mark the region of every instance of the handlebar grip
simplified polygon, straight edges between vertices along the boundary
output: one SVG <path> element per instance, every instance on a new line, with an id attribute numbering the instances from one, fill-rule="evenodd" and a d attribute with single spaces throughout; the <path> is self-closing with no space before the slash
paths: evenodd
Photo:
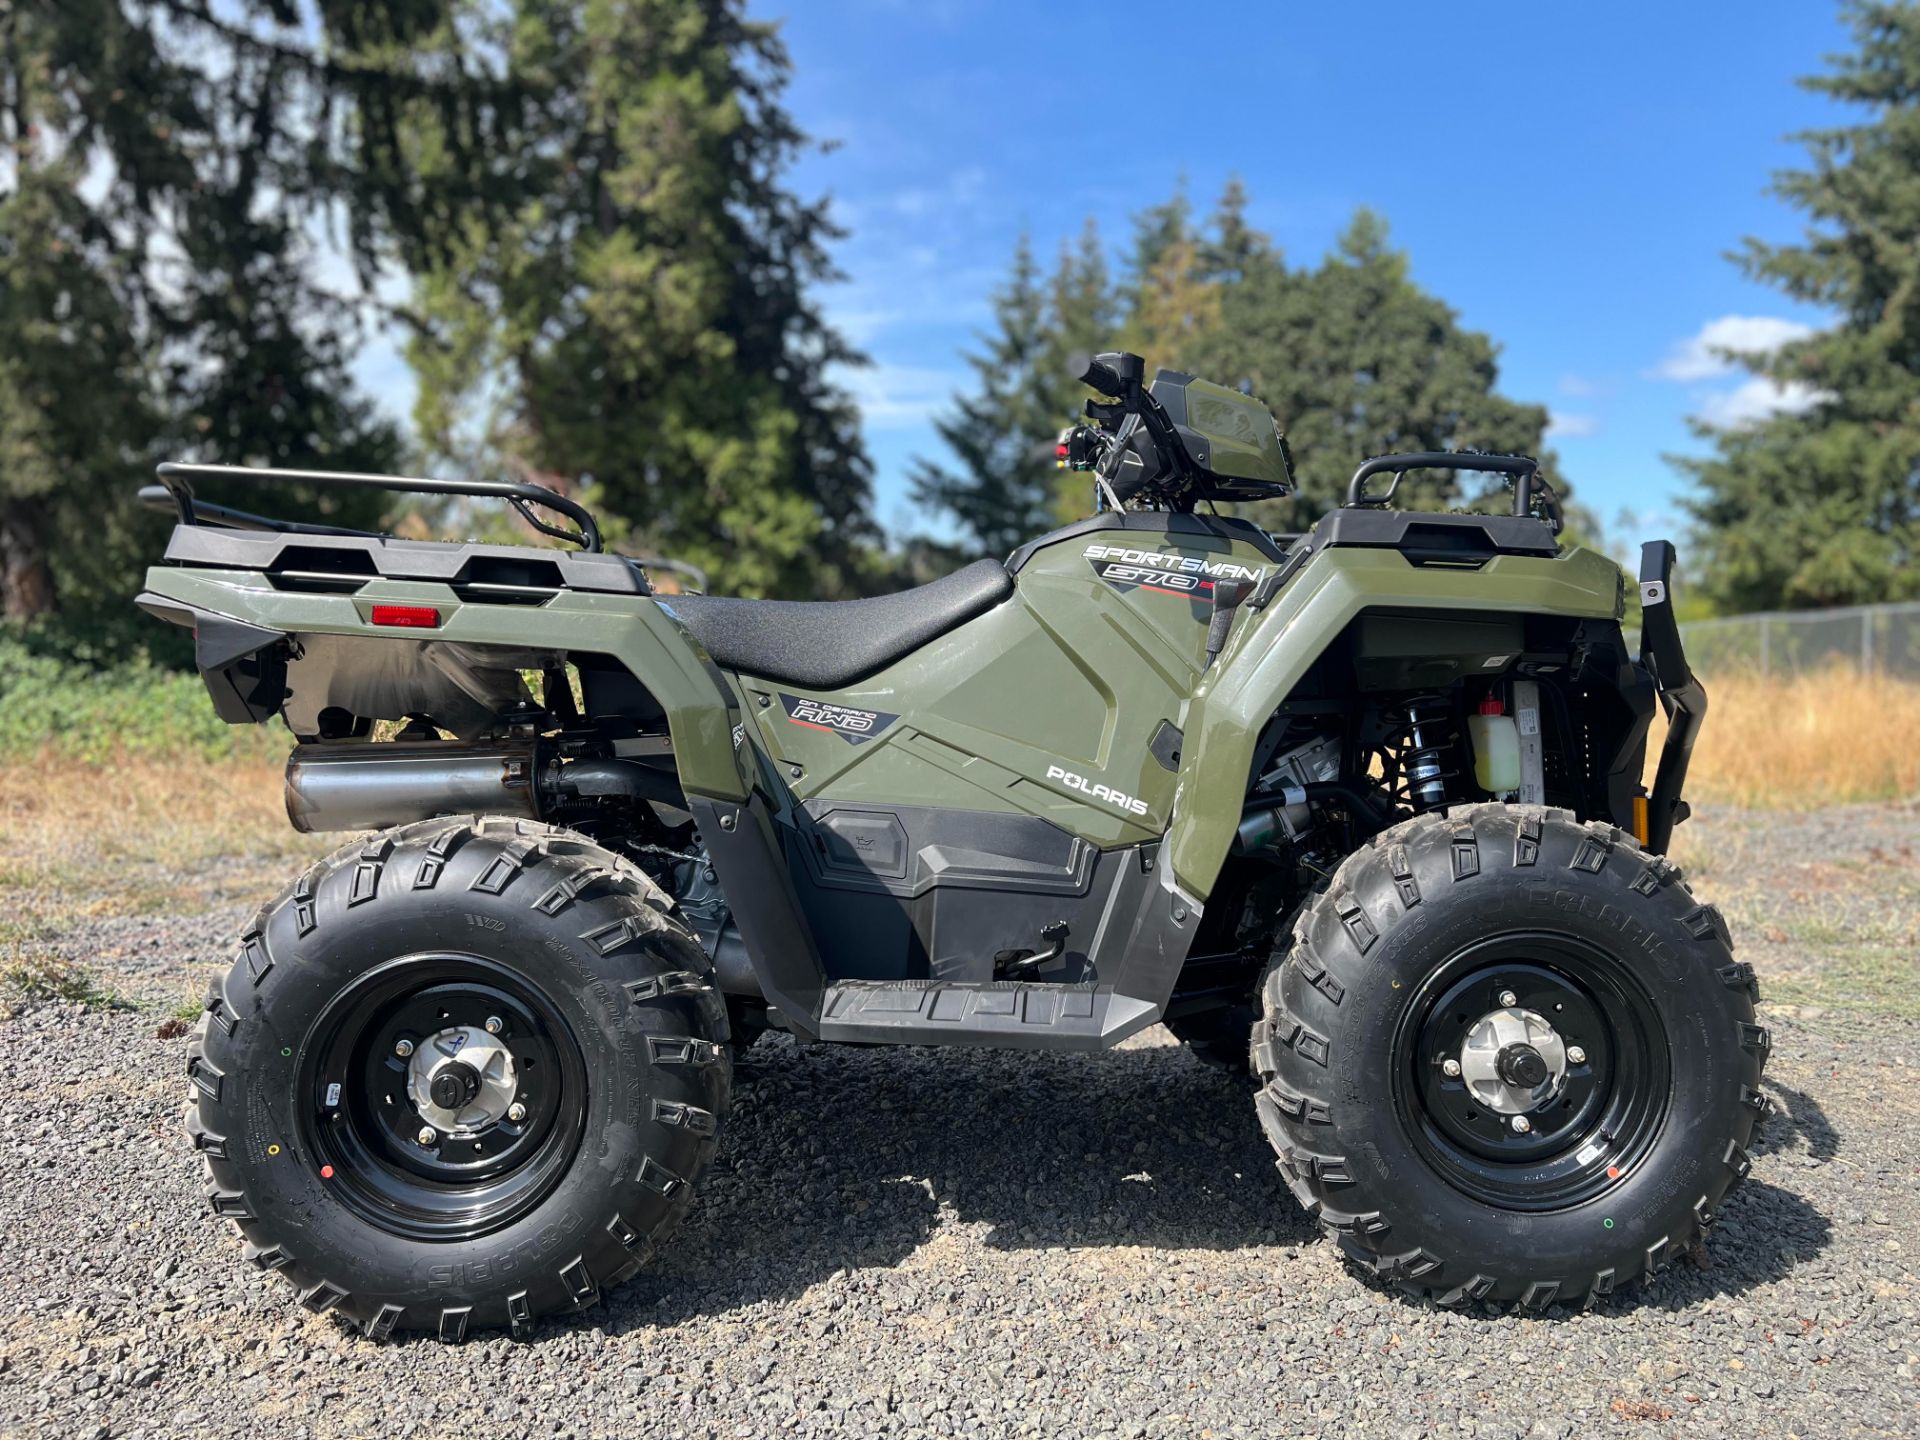
<path id="1" fill-rule="evenodd" d="M 1140 384 L 1144 374 L 1144 361 L 1141 357 L 1123 352 L 1105 352 L 1097 355 L 1075 356 L 1072 363 L 1075 379 L 1104 395 L 1124 397 Z"/>

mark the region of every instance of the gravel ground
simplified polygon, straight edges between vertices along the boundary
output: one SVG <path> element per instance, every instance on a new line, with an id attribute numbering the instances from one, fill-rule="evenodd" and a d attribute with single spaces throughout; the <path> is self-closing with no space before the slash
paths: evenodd
<path id="1" fill-rule="evenodd" d="M 1768 1088 L 1782 1107 L 1756 1140 L 1754 1174 L 1727 1205 L 1707 1255 L 1589 1313 L 1518 1317 L 1441 1310 L 1374 1290 L 1346 1269 L 1284 1193 L 1241 1087 L 1196 1063 L 1159 1030 L 1102 1057 L 864 1050 L 763 1041 L 743 1064 L 724 1152 L 687 1226 L 659 1262 L 589 1315 L 545 1327 L 534 1341 L 373 1342 L 291 1306 L 285 1285 L 242 1264 L 236 1239 L 202 1215 L 200 1167 L 178 1129 L 184 1041 L 154 1031 L 190 984 L 203 984 L 251 906 L 234 898 L 198 915 L 72 920 L 54 938 L 60 953 L 90 963 L 139 1009 L 40 1003 L 1 1023 L 0 1434 L 757 1436 L 765 1434 L 958 1435 L 1920 1435 L 1920 1184 L 1920 1024 L 1858 1007 L 1776 1006 Z M 1884 808 L 1788 821 L 1741 839 L 1726 883 L 1775 872 L 1764 903 L 1789 893 L 1809 843 L 1858 850 L 1863 894 L 1910 893 L 1881 874 L 1915 838 L 1915 812 Z M 1791 916 L 1748 956 L 1793 961 Z"/>

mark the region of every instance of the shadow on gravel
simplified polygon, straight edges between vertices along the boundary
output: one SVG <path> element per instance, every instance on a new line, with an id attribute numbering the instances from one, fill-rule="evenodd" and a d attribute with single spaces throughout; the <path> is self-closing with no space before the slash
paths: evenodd
<path id="1" fill-rule="evenodd" d="M 652 1265 L 579 1322 L 621 1331 L 790 1299 L 842 1269 L 895 1268 L 930 1238 L 941 1219 L 989 1226 L 984 1243 L 1001 1250 L 1078 1246 L 1224 1249 L 1311 1242 L 1319 1232 L 1279 1186 L 1245 1086 L 1169 1047 L 1069 1056 L 918 1050 L 802 1049 L 777 1038 L 760 1044 L 739 1070 L 724 1150 L 685 1227 Z"/>
<path id="2" fill-rule="evenodd" d="M 1785 1279 L 1795 1267 L 1822 1254 L 1832 1242 L 1832 1223 L 1802 1196 L 1760 1179 L 1748 1178 L 1731 1192 L 1704 1246 L 1672 1263 L 1655 1281 L 1616 1294 L 1603 1306 L 1606 1313 L 1620 1315 L 1642 1310 L 1678 1312 L 1709 1298 L 1734 1296 Z M 1794 1151 L 1796 1138 L 1803 1140 L 1811 1163 L 1824 1163 L 1838 1152 L 1838 1137 L 1817 1103 L 1802 1092 L 1769 1080 L 1765 1087 L 1779 1095 L 1784 1105 L 1756 1131 L 1748 1151 L 1755 1158 Z M 1507 1312 L 1497 1307 L 1477 1306 L 1456 1313 L 1492 1320 Z M 1554 1306 L 1545 1313 L 1552 1318 L 1576 1313 Z M 1411 1302 L 1438 1309 L 1432 1302 Z"/>
<path id="3" fill-rule="evenodd" d="M 943 1219 L 988 1227 L 984 1243 L 1004 1251 L 1070 1246 L 1224 1250 L 1319 1242 L 1320 1233 L 1278 1182 L 1245 1085 L 1167 1047 L 1071 1057 L 921 1050 L 803 1049 L 775 1038 L 757 1048 L 739 1070 L 725 1148 L 685 1227 L 652 1265 L 575 1323 L 619 1333 L 789 1301 L 841 1270 L 895 1271 L 879 1282 L 898 1291 L 903 1311 L 939 1300 L 948 1283 L 902 1267 Z M 1701 1265 L 1683 1258 L 1651 1287 L 1637 1287 L 1610 1302 L 1609 1310 L 1674 1309 L 1774 1282 L 1827 1247 L 1831 1225 L 1798 1195 L 1752 1179 L 1729 1199 Z M 1789 1091 L 1792 1120 L 1772 1120 L 1765 1149 L 1779 1148 L 1785 1126 L 1805 1127 L 1818 1109 Z M 1832 1131 L 1820 1120 L 1826 1139 L 1810 1141 L 1831 1153 Z M 794 1323 L 829 1324 L 818 1311 Z"/>
<path id="4" fill-rule="evenodd" d="M 1755 1136 L 1751 1151 L 1756 1156 L 1780 1152 L 1793 1148 L 1796 1137 L 1804 1143 L 1810 1161 L 1824 1165 L 1839 1153 L 1839 1138 L 1820 1105 L 1812 1096 L 1772 1079 L 1764 1079 L 1762 1085 L 1779 1099 L 1780 1107 L 1775 1116 Z"/>

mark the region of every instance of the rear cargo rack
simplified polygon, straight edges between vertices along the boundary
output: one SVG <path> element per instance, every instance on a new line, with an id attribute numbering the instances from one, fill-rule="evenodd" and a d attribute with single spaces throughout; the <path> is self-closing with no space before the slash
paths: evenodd
<path id="1" fill-rule="evenodd" d="M 589 553 L 603 550 L 599 529 L 591 513 L 575 501 L 547 487 L 525 482 L 457 480 L 344 472 L 246 467 L 169 462 L 157 466 L 158 486 L 143 487 L 138 495 L 145 505 L 175 509 L 183 525 L 210 525 L 218 528 L 367 538 L 370 532 L 272 518 L 197 500 L 192 487 L 195 480 L 230 480 L 350 486 L 420 494 L 453 495 L 505 499 L 526 522 L 541 533 L 575 543 Z M 546 522 L 531 512 L 536 505 L 568 517 L 580 527 L 577 532 Z"/>

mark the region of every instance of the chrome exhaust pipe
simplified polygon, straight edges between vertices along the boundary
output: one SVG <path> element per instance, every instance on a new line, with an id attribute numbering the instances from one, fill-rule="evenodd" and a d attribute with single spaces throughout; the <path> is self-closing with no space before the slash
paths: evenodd
<path id="1" fill-rule="evenodd" d="M 443 815 L 486 814 L 536 819 L 540 817 L 539 758 L 534 740 L 469 745 L 432 741 L 297 745 L 291 753 L 286 767 L 285 792 L 288 817 L 296 830 L 306 833 L 379 829 Z"/>

